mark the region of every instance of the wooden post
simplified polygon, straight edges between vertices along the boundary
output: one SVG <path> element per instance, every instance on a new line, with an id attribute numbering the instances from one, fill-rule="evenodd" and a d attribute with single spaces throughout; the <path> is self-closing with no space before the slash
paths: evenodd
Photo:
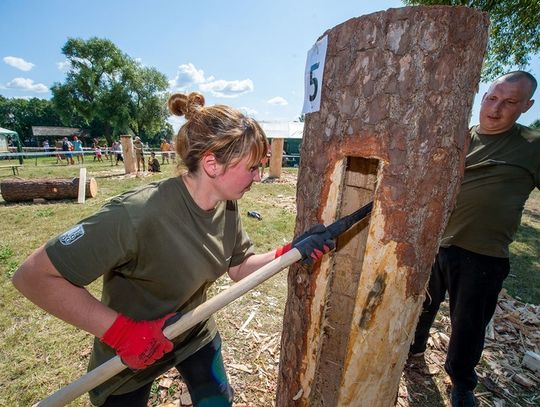
<path id="1" fill-rule="evenodd" d="M 273 138 L 271 144 L 271 153 L 269 171 L 269 178 L 280 178 L 281 174 L 284 140 L 283 138 Z"/>
<path id="2" fill-rule="evenodd" d="M 85 188 L 86 190 L 86 178 L 87 172 L 85 167 L 81 167 L 80 170 L 79 180 L 78 187 L 78 203 L 85 203 L 86 193 Z"/>
<path id="3" fill-rule="evenodd" d="M 136 166 L 135 155 L 132 138 L 130 135 L 120 135 L 120 141 L 121 141 L 125 172 L 127 174 L 136 173 Z"/>
<path id="4" fill-rule="evenodd" d="M 435 6 L 399 8 L 352 19 L 327 31 L 328 41 L 319 111 L 306 115 L 302 155 L 297 186 L 297 235 L 315 223 L 327 224 L 374 199 L 374 208 L 369 223 L 360 224 L 337 240 L 337 249 L 310 270 L 298 263 L 290 267 L 288 297 L 285 311 L 276 406 L 394 406 L 401 374 L 424 297 L 424 289 L 439 242 L 460 185 L 468 139 L 468 122 L 487 40 L 488 19 L 485 13 L 470 8 Z"/>

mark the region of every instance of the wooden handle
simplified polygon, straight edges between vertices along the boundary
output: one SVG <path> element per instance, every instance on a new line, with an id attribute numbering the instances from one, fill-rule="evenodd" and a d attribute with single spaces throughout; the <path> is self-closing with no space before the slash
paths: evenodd
<path id="1" fill-rule="evenodd" d="M 168 339 L 173 339 L 198 323 L 207 319 L 214 313 L 232 302 L 250 290 L 268 279 L 281 270 L 301 259 L 300 251 L 294 248 L 287 252 L 228 288 L 182 316 L 178 321 L 164 329 L 164 334 Z M 36 403 L 33 407 L 57 407 L 64 406 L 127 368 L 118 356 L 116 356 L 99 366 L 40 402 Z"/>

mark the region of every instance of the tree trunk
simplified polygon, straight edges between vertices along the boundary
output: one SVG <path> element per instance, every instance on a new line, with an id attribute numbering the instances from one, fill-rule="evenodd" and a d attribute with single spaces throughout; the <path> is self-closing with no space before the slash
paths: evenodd
<path id="1" fill-rule="evenodd" d="M 478 82 L 487 39 L 488 19 L 485 13 L 465 7 L 434 6 L 393 9 L 350 20 L 326 32 L 328 43 L 323 78 L 320 110 L 306 115 L 301 162 L 298 178 L 296 236 L 315 223 L 328 224 L 373 200 L 374 207 L 370 220 L 361 223 L 337 239 L 337 250 L 310 269 L 297 263 L 289 270 L 289 288 L 284 320 L 276 406 L 393 406 L 395 402 L 400 378 L 421 307 L 431 266 L 460 185 L 468 141 L 468 121 Z"/>
<path id="2" fill-rule="evenodd" d="M 59 199 L 76 199 L 78 195 L 79 178 L 71 178 L 69 179 L 35 179 L 31 180 L 7 179 L 0 182 L 0 191 L 3 198 L 6 202 L 30 201 L 34 199 L 61 200 Z M 94 198 L 97 194 L 97 184 L 95 178 L 87 178 L 85 193 L 86 198 Z"/>

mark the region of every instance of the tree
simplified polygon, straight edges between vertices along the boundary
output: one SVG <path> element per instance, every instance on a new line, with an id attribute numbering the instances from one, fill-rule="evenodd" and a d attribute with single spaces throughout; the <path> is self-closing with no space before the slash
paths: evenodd
<path id="1" fill-rule="evenodd" d="M 529 127 L 537 129 L 540 129 L 540 119 L 538 119 L 532 123 Z"/>
<path id="2" fill-rule="evenodd" d="M 158 132 L 166 118 L 164 108 L 158 110 L 158 106 L 165 106 L 164 93 L 167 87 L 166 77 L 153 68 L 145 68 L 124 53 L 109 40 L 94 37 L 86 40 L 69 38 L 62 50 L 71 65 L 64 84 L 55 83 L 51 89 L 53 94 L 53 102 L 63 118 L 67 120 L 81 116 L 89 127 L 101 130 L 108 143 L 112 143 L 113 135 L 126 134 L 130 129 L 144 140 L 153 132 Z"/>
<path id="3" fill-rule="evenodd" d="M 142 139 L 152 141 L 158 132 L 164 128 L 167 116 L 166 101 L 167 95 L 164 93 L 168 86 L 167 78 L 161 73 L 154 68 L 142 67 L 137 65 L 127 84 L 130 99 L 129 108 L 129 127 L 131 131 Z"/>
<path id="4" fill-rule="evenodd" d="M 59 115 L 56 111 L 51 101 L 37 98 L 32 98 L 28 100 L 15 98 L 6 98 L 0 95 L 0 125 L 9 129 L 17 132 L 22 139 L 27 139 L 32 136 L 32 126 L 63 126 L 63 123 Z"/>
<path id="5" fill-rule="evenodd" d="M 491 20 L 490 33 L 486 58 L 484 62 L 482 77 L 483 81 L 489 81 L 514 68 L 525 69 L 529 64 L 531 55 L 538 53 L 540 49 L 540 1 L 536 0 L 404 0 L 404 4 L 415 5 L 460 5 L 478 9 L 488 12 Z"/>
<path id="6" fill-rule="evenodd" d="M 82 116 L 87 124 L 97 121 L 103 124 L 104 132 L 108 142 L 112 142 L 113 127 L 123 120 L 122 111 L 116 108 L 123 103 L 127 103 L 127 96 L 122 85 L 124 67 L 129 59 L 111 41 L 94 37 L 87 41 L 70 38 L 61 50 L 71 65 L 64 84 L 55 83 L 51 89 L 53 96 L 53 102 L 63 118 L 69 119 L 76 115 Z"/>

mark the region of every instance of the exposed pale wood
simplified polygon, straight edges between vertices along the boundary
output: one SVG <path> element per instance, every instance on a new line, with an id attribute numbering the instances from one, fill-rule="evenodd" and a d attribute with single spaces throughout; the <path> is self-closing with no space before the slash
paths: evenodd
<path id="1" fill-rule="evenodd" d="M 399 381 L 422 302 L 430 268 L 460 184 L 467 145 L 468 123 L 487 39 L 488 18 L 486 14 L 469 8 L 433 6 L 393 9 L 350 20 L 327 31 L 328 41 L 320 111 L 306 115 L 298 182 L 296 235 L 315 223 L 329 223 L 373 198 L 375 203 L 369 225 L 361 225 L 338 240 L 336 252 L 311 269 L 295 264 L 290 268 L 288 297 L 285 312 L 276 406 L 280 407 L 301 406 L 391 406 L 395 402 Z"/>
<path id="2" fill-rule="evenodd" d="M 136 163 L 135 154 L 134 150 L 132 137 L 129 135 L 121 135 L 120 140 L 122 147 L 123 161 L 126 174 L 135 173 L 136 171 Z"/>
<path id="3" fill-rule="evenodd" d="M 271 145 L 271 153 L 269 171 L 269 178 L 279 178 L 281 177 L 284 139 L 282 138 L 273 138 Z"/>
<path id="4" fill-rule="evenodd" d="M 85 203 L 86 192 L 85 189 L 86 184 L 87 172 L 85 167 L 81 167 L 80 170 L 78 188 L 78 196 L 77 194 L 78 203 Z"/>
<path id="5" fill-rule="evenodd" d="M 79 185 L 79 178 L 57 178 L 53 179 L 7 179 L 0 182 L 0 191 L 4 200 L 8 202 L 30 201 L 36 199 L 58 200 L 63 199 L 75 199 L 78 197 Z M 86 198 L 94 198 L 97 194 L 97 183 L 95 178 L 91 177 L 86 179 L 85 194 Z"/>

